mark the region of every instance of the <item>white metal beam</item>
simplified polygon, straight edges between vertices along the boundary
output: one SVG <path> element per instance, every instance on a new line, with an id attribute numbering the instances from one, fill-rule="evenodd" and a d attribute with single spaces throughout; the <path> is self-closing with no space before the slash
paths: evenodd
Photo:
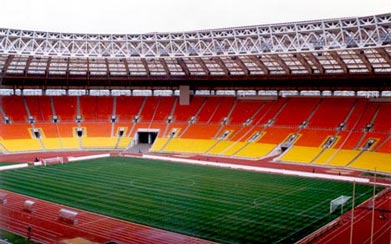
<path id="1" fill-rule="evenodd" d="M 110 58 L 139 57 L 156 57 L 167 56 L 172 57 L 213 56 L 230 55 L 228 56 L 270 54 L 289 52 L 324 51 L 335 49 L 377 47 L 391 44 L 391 13 L 381 15 L 349 18 L 319 20 L 266 25 L 197 31 L 173 33 L 131 34 L 74 34 L 6 29 L 0 29 L 0 53 L 7 54 L 39 55 L 47 56 L 106 57 Z"/>

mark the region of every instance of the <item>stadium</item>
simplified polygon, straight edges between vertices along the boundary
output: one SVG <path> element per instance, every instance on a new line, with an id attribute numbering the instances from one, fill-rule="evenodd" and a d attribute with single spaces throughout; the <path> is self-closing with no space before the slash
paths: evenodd
<path id="1" fill-rule="evenodd" d="M 17 238 L 37 243 L 388 243 L 391 237 L 391 201 L 389 175 L 391 171 L 391 13 L 370 16 L 351 17 L 195 31 L 139 34 L 83 34 L 0 28 L 0 155 L 0 227 L 3 240 Z"/>

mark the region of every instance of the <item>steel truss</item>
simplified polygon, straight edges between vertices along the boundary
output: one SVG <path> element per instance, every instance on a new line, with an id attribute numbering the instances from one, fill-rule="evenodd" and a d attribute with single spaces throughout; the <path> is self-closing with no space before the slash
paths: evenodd
<path id="1" fill-rule="evenodd" d="M 0 29 L 0 53 L 5 54 L 65 57 L 105 57 L 118 58 L 139 57 L 143 58 L 154 57 L 191 57 L 196 56 L 200 57 L 211 56 L 274 54 L 292 52 L 322 51 L 355 48 L 380 47 L 391 43 L 391 13 L 379 15 L 355 18 L 346 18 L 279 24 L 252 26 L 246 27 L 197 31 L 177 33 L 123 34 L 90 34 L 58 33 L 7 29 Z"/>
<path id="2" fill-rule="evenodd" d="M 109 86 L 172 87 L 184 84 L 208 86 L 265 87 L 285 88 L 302 86 L 299 80 L 323 80 L 323 88 L 332 83 L 334 87 L 364 87 L 374 86 L 380 89 L 391 88 L 391 13 L 376 16 L 269 25 L 179 33 L 161 33 L 133 35 L 70 34 L 4 29 L 0 29 L 0 86 Z M 310 81 L 304 87 L 311 88 L 318 86 L 316 82 Z M 297 80 L 292 85 L 289 80 Z M 202 83 L 193 81 L 206 81 Z"/>

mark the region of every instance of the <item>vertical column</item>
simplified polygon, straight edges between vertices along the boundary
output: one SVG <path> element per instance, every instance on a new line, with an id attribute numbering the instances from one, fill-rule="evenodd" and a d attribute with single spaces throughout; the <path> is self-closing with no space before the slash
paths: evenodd
<path id="1" fill-rule="evenodd" d="M 179 87 L 180 93 L 180 97 L 179 104 L 182 105 L 189 105 L 190 103 L 190 90 L 189 86 L 181 86 Z"/>

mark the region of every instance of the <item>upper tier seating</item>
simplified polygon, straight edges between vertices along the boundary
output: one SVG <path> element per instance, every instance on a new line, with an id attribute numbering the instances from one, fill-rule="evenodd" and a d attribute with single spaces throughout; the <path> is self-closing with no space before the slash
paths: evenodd
<path id="1" fill-rule="evenodd" d="M 238 100 L 234 109 L 230 117 L 230 123 L 233 124 L 242 124 L 254 116 L 256 112 L 262 108 L 263 102 L 258 100 Z"/>
<path id="2" fill-rule="evenodd" d="M 118 121 L 124 122 L 127 121 L 132 121 L 139 112 L 142 105 L 145 99 L 144 97 L 137 97 L 139 96 L 133 97 L 121 96 L 116 98 L 116 114 L 118 118 Z"/>
<path id="3" fill-rule="evenodd" d="M 83 121 L 109 121 L 111 117 L 113 114 L 113 97 L 106 97 L 86 96 L 81 96 L 80 99 L 80 114 L 82 115 Z"/>
<path id="4" fill-rule="evenodd" d="M 202 96 L 195 96 L 197 97 L 192 97 L 189 105 L 181 105 L 178 103 L 175 108 L 174 115 L 175 116 L 174 121 L 177 122 L 188 122 L 193 115 L 194 117 L 203 105 L 206 100 L 206 97 Z"/>
<path id="5" fill-rule="evenodd" d="M 71 96 L 64 96 L 58 97 L 54 96 L 53 99 L 56 114 L 60 119 L 61 122 L 69 121 L 67 122 L 74 121 L 77 115 L 77 109 L 78 111 L 77 104 L 77 97 Z"/>
<path id="6" fill-rule="evenodd" d="M 208 97 L 205 102 L 202 106 L 199 111 L 197 111 L 198 115 L 196 119 L 197 123 L 207 123 L 207 124 L 211 123 L 213 124 L 222 122 L 224 118 L 228 117 L 229 112 L 230 112 L 234 105 L 235 98 L 231 97 L 218 97 L 214 96 L 216 97 Z M 194 117 L 197 114 L 193 114 Z"/>
<path id="7" fill-rule="evenodd" d="M 28 105 L 29 111 L 31 116 L 38 122 L 49 121 L 52 119 L 53 113 L 52 114 L 51 98 L 47 96 L 26 96 L 25 98 Z"/>
<path id="8" fill-rule="evenodd" d="M 28 118 L 27 117 L 27 113 L 23 99 L 23 97 L 19 96 L 0 96 L 0 104 L 5 115 L 5 116 L 9 117 L 12 123 L 16 123 L 21 122 L 26 123 Z"/>
<path id="9" fill-rule="evenodd" d="M 278 126 L 276 125 L 285 126 L 298 126 L 308 119 L 310 115 L 316 106 L 319 102 L 320 98 L 309 98 L 303 97 L 305 98 L 288 98 L 287 103 L 277 117 L 273 124 L 273 125 Z"/>
<path id="10" fill-rule="evenodd" d="M 374 121 L 374 128 L 373 130 L 377 132 L 383 132 L 390 133 L 391 131 L 391 104 L 389 103 L 382 103 L 384 104 L 380 104 L 379 109 Z"/>
<path id="11" fill-rule="evenodd" d="M 309 122 L 309 126 L 313 128 L 324 128 L 333 129 L 337 128 L 340 123 L 344 122 L 349 113 L 353 108 L 353 106 L 356 100 L 355 98 L 331 98 L 323 98 L 319 106 L 315 111 L 313 116 Z"/>

